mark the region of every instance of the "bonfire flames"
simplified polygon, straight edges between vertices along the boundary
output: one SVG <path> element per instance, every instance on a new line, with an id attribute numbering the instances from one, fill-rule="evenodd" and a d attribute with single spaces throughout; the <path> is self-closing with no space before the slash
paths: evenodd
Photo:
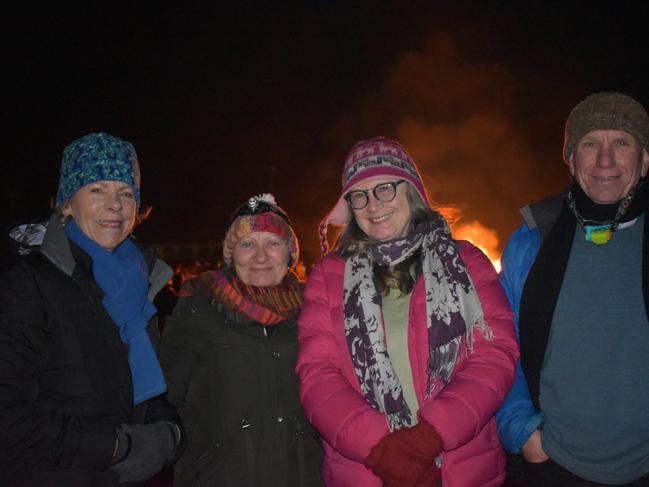
<path id="1" fill-rule="evenodd" d="M 477 220 L 463 222 L 461 212 L 451 208 L 443 208 L 442 214 L 450 221 L 453 238 L 457 240 L 465 240 L 469 241 L 479 248 L 490 260 L 497 272 L 501 271 L 499 240 L 495 230 L 485 226 Z M 217 262 L 196 260 L 188 263 L 177 263 L 175 273 L 168 283 L 168 289 L 174 294 L 183 283 L 196 277 L 204 271 L 218 269 Z M 306 281 L 308 274 L 304 261 L 299 261 L 294 269 L 300 280 Z"/>
<path id="2" fill-rule="evenodd" d="M 491 261 L 497 272 L 501 271 L 500 252 L 498 246 L 499 242 L 496 231 L 481 224 L 478 220 L 466 223 L 458 223 L 453 226 L 453 235 L 455 239 L 462 240 L 467 240 L 471 242 L 483 251 Z"/>

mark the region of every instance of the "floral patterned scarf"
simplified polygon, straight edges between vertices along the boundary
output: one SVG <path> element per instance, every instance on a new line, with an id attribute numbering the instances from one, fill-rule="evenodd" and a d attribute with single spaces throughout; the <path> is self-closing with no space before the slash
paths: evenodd
<path id="1" fill-rule="evenodd" d="M 416 420 L 405 401 L 401 385 L 388 355 L 382 321 L 381 300 L 374 283 L 373 264 L 393 266 L 405 260 L 420 248 L 421 264 L 425 288 L 427 324 L 429 347 L 428 374 L 426 398 L 432 393 L 436 381 L 441 380 L 445 385 L 450 378 L 457 360 L 462 337 L 466 340 L 467 351 L 472 351 L 474 326 L 479 328 L 488 340 L 492 338 L 492 332 L 484 319 L 481 305 L 473 284 L 459 253 L 457 243 L 452 239 L 449 227 L 442 216 L 437 217 L 421 224 L 407 237 L 378 243 L 349 258 L 345 264 L 343 305 L 346 337 L 355 371 L 360 383 L 362 393 L 369 404 L 384 414 L 392 430 L 414 425 Z"/>

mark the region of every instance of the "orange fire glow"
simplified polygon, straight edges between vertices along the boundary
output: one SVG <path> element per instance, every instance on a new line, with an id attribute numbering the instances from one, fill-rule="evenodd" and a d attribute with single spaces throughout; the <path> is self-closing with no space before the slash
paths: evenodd
<path id="1" fill-rule="evenodd" d="M 500 253 L 498 247 L 499 242 L 496 231 L 487 227 L 476 220 L 465 223 L 459 223 L 453 226 L 453 235 L 455 239 L 462 240 L 467 240 L 471 242 L 483 251 L 491 261 L 497 271 L 500 272 L 501 268 Z"/>

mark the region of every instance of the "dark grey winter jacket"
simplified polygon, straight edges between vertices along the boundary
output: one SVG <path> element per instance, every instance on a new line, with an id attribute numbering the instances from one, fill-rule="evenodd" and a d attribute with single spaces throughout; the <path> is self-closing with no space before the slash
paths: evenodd
<path id="1" fill-rule="evenodd" d="M 193 296 L 180 299 L 164 327 L 160 356 L 169 389 L 169 400 L 178 408 L 188 439 L 187 449 L 175 467 L 174 487 L 290 487 L 322 485 L 320 470 L 322 454 L 320 439 L 304 416 L 298 397 L 298 380 L 294 371 L 297 355 L 296 318 L 279 323 L 270 336 L 266 336 L 263 326 L 227 309 L 204 292 L 198 291 Z"/>

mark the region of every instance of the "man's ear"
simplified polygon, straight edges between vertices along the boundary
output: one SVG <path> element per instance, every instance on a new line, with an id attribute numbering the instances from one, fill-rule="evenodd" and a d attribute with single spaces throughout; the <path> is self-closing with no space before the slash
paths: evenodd
<path id="1" fill-rule="evenodd" d="M 573 176 L 574 178 L 575 173 L 574 166 L 575 152 L 573 151 L 568 161 L 568 164 L 571 176 Z"/>
<path id="2" fill-rule="evenodd" d="M 646 149 L 642 149 L 642 154 L 641 176 L 641 177 L 645 177 L 647 173 L 649 166 L 649 154 Z"/>

